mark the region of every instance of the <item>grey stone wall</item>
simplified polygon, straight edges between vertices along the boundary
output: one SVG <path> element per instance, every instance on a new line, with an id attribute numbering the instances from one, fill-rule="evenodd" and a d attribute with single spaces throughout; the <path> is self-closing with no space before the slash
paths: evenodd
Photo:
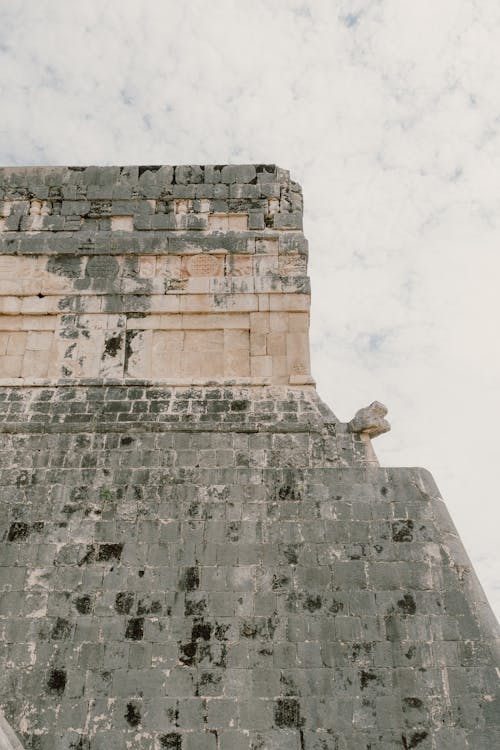
<path id="1" fill-rule="evenodd" d="M 2 636 L 0 698 L 8 718 L 30 749 L 195 748 L 306 748 L 492 748 L 499 740 L 497 626 L 433 482 L 423 470 L 362 468 L 312 468 L 293 455 L 294 467 L 261 460 L 268 448 L 262 434 L 195 433 L 198 448 L 193 452 L 190 432 L 93 431 L 82 425 L 77 433 L 35 432 L 5 436 L 2 464 L 3 527 L 0 616 Z"/>

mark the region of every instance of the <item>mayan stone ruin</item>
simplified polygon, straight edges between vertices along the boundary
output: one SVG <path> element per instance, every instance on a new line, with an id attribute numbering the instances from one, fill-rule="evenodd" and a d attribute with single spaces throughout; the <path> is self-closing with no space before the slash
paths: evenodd
<path id="1" fill-rule="evenodd" d="M 500 747 L 499 629 L 434 481 L 424 469 L 380 468 L 370 441 L 388 428 L 383 405 L 376 402 L 342 424 L 317 395 L 309 364 L 309 289 L 300 186 L 275 165 L 7 168 L 0 170 L 0 404 L 1 408 L 0 697 L 0 749 L 5 750 L 490 750 Z"/>

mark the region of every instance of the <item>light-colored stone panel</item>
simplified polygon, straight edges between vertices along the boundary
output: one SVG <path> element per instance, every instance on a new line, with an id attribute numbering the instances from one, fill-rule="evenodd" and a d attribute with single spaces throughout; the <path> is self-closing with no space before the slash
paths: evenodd
<path id="1" fill-rule="evenodd" d="M 270 294 L 269 297 L 271 311 L 308 311 L 310 306 L 310 297 L 306 294 L 285 293 L 281 294 Z"/>
<path id="2" fill-rule="evenodd" d="M 288 364 L 286 356 L 274 356 L 272 363 L 272 372 L 274 382 L 286 383 L 288 380 Z"/>
<path id="3" fill-rule="evenodd" d="M 248 230 L 248 214 L 228 214 L 228 227 L 229 231 L 244 231 Z"/>
<path id="4" fill-rule="evenodd" d="M 249 376 L 250 372 L 250 358 L 248 352 L 243 349 L 233 349 L 229 351 L 225 349 L 224 354 L 224 367 L 223 376 L 227 378 Z"/>
<path id="5" fill-rule="evenodd" d="M 308 332 L 309 328 L 309 313 L 289 313 L 288 318 L 288 324 L 290 332 Z"/>
<path id="6" fill-rule="evenodd" d="M 258 294 L 259 305 L 258 309 L 262 312 L 266 312 L 270 310 L 269 299 L 269 294 Z"/>
<path id="7" fill-rule="evenodd" d="M 256 377 L 272 377 L 272 357 L 268 356 L 251 356 L 250 359 L 251 372 L 251 376 Z"/>
<path id="8" fill-rule="evenodd" d="M 287 341 L 285 332 L 280 332 L 274 333 L 275 332 L 267 334 L 267 351 L 266 353 L 274 357 L 281 357 L 286 358 L 287 352 Z"/>
<path id="9" fill-rule="evenodd" d="M 28 335 L 26 332 L 12 332 L 9 336 L 7 347 L 7 355 L 23 355 L 26 348 L 26 344 Z"/>
<path id="10" fill-rule="evenodd" d="M 309 339 L 307 333 L 294 332 L 287 334 L 287 351 L 288 373 L 295 376 L 310 375 L 309 348 Z"/>
<path id="11" fill-rule="evenodd" d="M 127 330 L 154 330 L 164 328 L 175 328 L 176 326 L 172 323 L 177 318 L 179 322 L 178 328 L 180 325 L 180 315 L 163 316 L 159 314 L 151 314 L 144 317 L 139 317 L 127 316 L 126 325 Z M 163 318 L 170 319 L 168 324 L 163 323 Z"/>
<path id="12" fill-rule="evenodd" d="M 12 296 L 0 296 L 0 314 L 9 315 L 17 315 L 20 313 L 22 305 L 22 300 L 20 297 Z"/>
<path id="13" fill-rule="evenodd" d="M 30 351 L 46 351 L 51 348 L 53 340 L 53 333 L 48 331 L 32 331 L 27 334 L 26 349 Z"/>
<path id="14" fill-rule="evenodd" d="M 251 332 L 250 337 L 250 352 L 252 356 L 263 356 L 267 354 L 267 349 L 266 342 L 267 334 L 259 332 Z"/>
<path id="15" fill-rule="evenodd" d="M 187 275 L 197 277 L 206 277 L 223 276 L 224 272 L 224 256 L 205 253 L 201 254 L 193 255 L 183 257 L 183 268 Z"/>
<path id="16" fill-rule="evenodd" d="M 248 329 L 250 325 L 250 315 L 247 313 L 231 313 L 187 314 L 178 317 L 182 320 L 182 328 L 187 329 Z"/>
<path id="17" fill-rule="evenodd" d="M 157 352 L 153 352 L 152 361 L 152 378 L 157 379 L 180 379 L 182 376 L 182 362 L 181 364 L 182 353 L 180 349 L 178 350 L 170 349 Z"/>
<path id="18" fill-rule="evenodd" d="M 227 232 L 229 228 L 229 222 L 227 214 L 212 214 L 208 216 L 208 227 L 209 231 L 216 232 Z"/>
<path id="19" fill-rule="evenodd" d="M 21 373 L 22 377 L 31 377 L 40 378 L 47 377 L 48 373 L 50 353 L 48 350 L 26 350 L 23 359 L 23 364 Z"/>
<path id="20" fill-rule="evenodd" d="M 9 333 L 0 331 L 0 356 L 7 354 L 7 348 L 9 337 Z"/>
<path id="21" fill-rule="evenodd" d="M 288 313 L 286 312 L 271 312 L 269 315 L 269 328 L 270 332 L 274 333 L 285 332 L 289 330 Z"/>
<path id="22" fill-rule="evenodd" d="M 182 351 L 184 344 L 184 331 L 180 330 L 174 330 L 168 331 L 153 331 L 153 342 L 152 344 L 153 358 L 162 353 L 170 351 Z"/>
<path id="23" fill-rule="evenodd" d="M 6 355 L 4 356 L 0 356 L 0 378 L 16 378 L 21 376 L 23 357 L 22 355 Z"/>
<path id="24" fill-rule="evenodd" d="M 166 294 L 162 296 L 156 294 L 150 298 L 150 311 L 154 313 L 179 313 L 181 308 L 181 298 L 179 294 Z"/>
<path id="25" fill-rule="evenodd" d="M 255 312 L 250 314 L 250 327 L 251 333 L 265 333 L 269 332 L 270 328 L 270 318 L 269 313 L 265 312 Z"/>
<path id="26" fill-rule="evenodd" d="M 249 346 L 250 338 L 248 330 L 224 330 L 224 352 L 241 349 L 249 353 Z"/>
<path id="27" fill-rule="evenodd" d="M 120 231 L 129 232 L 133 231 L 134 227 L 133 222 L 133 216 L 111 216 L 111 227 L 112 231 Z"/>
<path id="28" fill-rule="evenodd" d="M 224 346 L 224 332 L 221 330 L 202 330 L 198 331 L 185 331 L 184 346 L 184 350 L 189 351 L 205 352 L 222 351 Z"/>

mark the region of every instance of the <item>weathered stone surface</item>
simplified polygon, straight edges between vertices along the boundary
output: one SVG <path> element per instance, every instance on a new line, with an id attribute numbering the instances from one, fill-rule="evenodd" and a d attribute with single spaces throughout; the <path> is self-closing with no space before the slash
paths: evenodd
<path id="1" fill-rule="evenodd" d="M 385 405 L 375 400 L 368 406 L 357 411 L 353 419 L 348 424 L 353 433 L 362 433 L 367 434 L 371 439 L 387 432 L 391 429 L 389 423 L 385 418 L 388 410 Z"/>
<path id="2" fill-rule="evenodd" d="M 284 171 L 271 167 L 227 165 L 216 169 L 199 166 L 74 169 L 70 168 L 6 169 L 0 171 L 3 222 L 0 228 L 0 380 L 28 386 L 34 379 L 55 382 L 62 378 L 117 378 L 138 377 L 175 384 L 234 383 L 239 385 L 312 384 L 309 361 L 309 287 L 306 244 L 299 226 L 297 205 L 286 196 L 300 196 L 300 190 Z M 267 330 L 258 322 L 262 345 L 257 353 L 249 344 L 255 332 L 253 314 L 267 315 Z M 271 183 L 283 200 L 267 197 Z M 39 185 L 47 185 L 46 197 L 41 199 Z M 266 176 L 264 192 L 257 177 Z M 212 182 L 220 180 L 217 192 Z"/>
<path id="3" fill-rule="evenodd" d="M 0 393 L 0 705 L 27 750 L 399 750 L 489 749 L 500 745 L 499 629 L 432 478 L 422 469 L 380 469 L 369 439 L 387 428 L 384 408 L 376 402 L 343 425 L 320 400 L 308 378 L 307 244 L 300 230 L 301 194 L 286 172 L 271 165 L 0 169 L 2 310 L 0 352 L 4 380 Z"/>

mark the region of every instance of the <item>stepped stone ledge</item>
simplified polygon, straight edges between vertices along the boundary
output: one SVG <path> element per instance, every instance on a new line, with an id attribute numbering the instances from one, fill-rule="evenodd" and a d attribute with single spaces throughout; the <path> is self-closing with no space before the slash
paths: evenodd
<path id="1" fill-rule="evenodd" d="M 388 430 L 385 407 L 376 401 L 343 424 L 319 398 L 310 370 L 308 246 L 302 231 L 302 191 L 286 170 L 271 164 L 91 167 L 12 167 L 0 169 L 0 729 L 0 750 L 484 750 L 500 746 L 500 631 L 436 485 L 424 468 L 380 468 L 370 440 Z"/>

